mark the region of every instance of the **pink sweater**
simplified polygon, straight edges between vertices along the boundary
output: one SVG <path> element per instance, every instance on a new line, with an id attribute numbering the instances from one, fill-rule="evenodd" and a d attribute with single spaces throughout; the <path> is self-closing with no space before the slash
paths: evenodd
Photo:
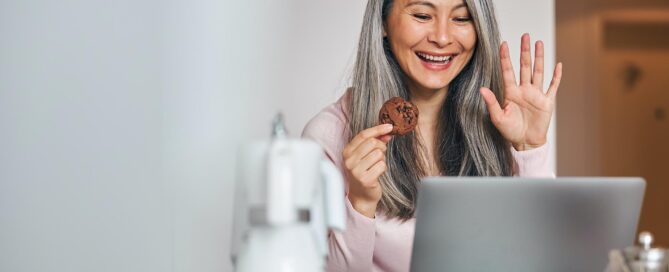
<path id="1" fill-rule="evenodd" d="M 365 216 L 357 212 L 346 197 L 347 221 L 346 231 L 342 232 L 330 232 L 328 236 L 329 244 L 329 252 L 327 264 L 327 271 L 409 271 L 414 233 L 415 223 L 415 218 L 404 222 L 377 212 L 374 219 Z M 314 140 L 323 147 L 327 155 L 344 174 L 342 151 L 347 142 L 345 134 L 348 130 L 346 112 L 347 105 L 344 101 L 346 94 L 335 103 L 328 106 L 310 120 L 304 129 L 302 137 Z M 514 174 L 525 177 L 549 177 L 554 176 L 548 164 L 548 149 L 545 145 L 532 150 L 519 152 L 512 148 L 511 152 L 515 161 Z M 346 192 L 348 192 L 348 180 L 346 180 Z"/>

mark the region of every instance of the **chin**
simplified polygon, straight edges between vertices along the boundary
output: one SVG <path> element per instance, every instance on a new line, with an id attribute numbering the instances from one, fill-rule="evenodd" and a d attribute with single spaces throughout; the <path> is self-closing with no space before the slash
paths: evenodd
<path id="1" fill-rule="evenodd" d="M 419 82 L 419 85 L 426 89 L 433 90 L 440 90 L 446 87 L 447 87 L 450 82 L 450 80 L 424 80 L 426 81 Z"/>

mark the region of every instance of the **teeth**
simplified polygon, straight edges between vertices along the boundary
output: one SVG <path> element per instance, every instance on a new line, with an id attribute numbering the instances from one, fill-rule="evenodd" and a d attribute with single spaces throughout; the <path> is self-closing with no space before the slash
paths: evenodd
<path id="1" fill-rule="evenodd" d="M 429 55 L 422 53 L 418 53 L 420 56 L 428 60 L 436 62 L 447 62 L 451 60 L 452 56 L 435 56 Z"/>

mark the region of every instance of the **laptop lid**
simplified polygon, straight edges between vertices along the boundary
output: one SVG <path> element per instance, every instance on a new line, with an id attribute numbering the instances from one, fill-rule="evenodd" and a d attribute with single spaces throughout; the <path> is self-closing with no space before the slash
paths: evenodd
<path id="1" fill-rule="evenodd" d="M 423 180 L 418 193 L 416 226 L 411 267 L 411 271 L 601 271 L 606 268 L 609 250 L 633 245 L 646 182 L 641 178 L 565 178 L 549 179 L 494 177 L 431 177 Z"/>

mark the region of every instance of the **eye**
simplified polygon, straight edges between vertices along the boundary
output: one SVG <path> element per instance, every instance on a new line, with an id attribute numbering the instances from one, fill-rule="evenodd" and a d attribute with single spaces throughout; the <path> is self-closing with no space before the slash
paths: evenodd
<path id="1" fill-rule="evenodd" d="M 466 17 L 457 17 L 453 19 L 455 22 L 462 23 L 470 22 L 472 20 L 470 16 L 469 18 L 468 16 Z"/>
<path id="2" fill-rule="evenodd" d="M 432 18 L 430 15 L 421 13 L 415 13 L 417 14 L 413 14 L 413 18 L 414 17 L 420 20 L 425 21 L 426 21 Z"/>

